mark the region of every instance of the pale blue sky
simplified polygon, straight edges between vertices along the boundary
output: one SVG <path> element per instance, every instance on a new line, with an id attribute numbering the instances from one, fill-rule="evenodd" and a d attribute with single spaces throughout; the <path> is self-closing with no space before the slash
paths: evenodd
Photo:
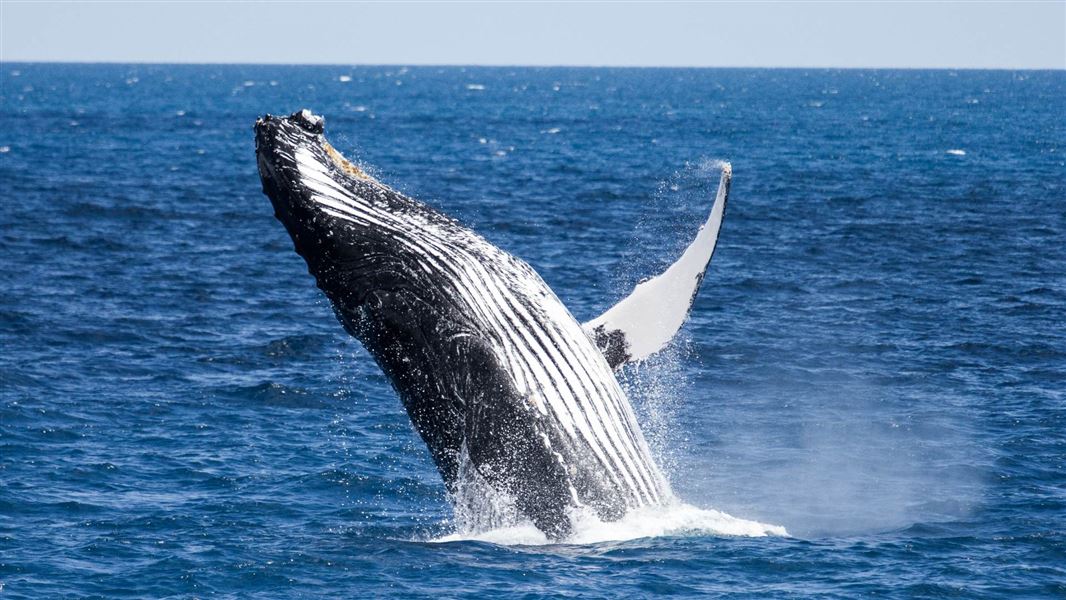
<path id="1" fill-rule="evenodd" d="M 774 2 L 514 3 L 200 2 L 63 2 L 0 0 L 0 61 L 55 61 L 380 64 L 888 67 L 999 68 L 1066 68 L 1066 0 L 995 2 L 837 2 Z"/>

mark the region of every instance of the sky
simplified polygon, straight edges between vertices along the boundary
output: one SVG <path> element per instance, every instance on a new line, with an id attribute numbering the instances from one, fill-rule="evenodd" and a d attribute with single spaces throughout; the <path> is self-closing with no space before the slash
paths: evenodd
<path id="1" fill-rule="evenodd" d="M 754 67 L 1005 68 L 1066 69 L 1066 0 L 1018 1 L 626 2 L 266 2 L 69 2 L 0 0 L 0 61 L 337 64 L 542 65 Z"/>

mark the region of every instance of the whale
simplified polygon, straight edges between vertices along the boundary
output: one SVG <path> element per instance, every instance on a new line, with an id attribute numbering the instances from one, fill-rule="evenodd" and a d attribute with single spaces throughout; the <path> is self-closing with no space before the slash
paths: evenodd
<path id="1" fill-rule="evenodd" d="M 305 109 L 286 116 L 263 115 L 254 123 L 256 156 L 263 191 L 343 328 L 360 342 L 391 383 L 442 478 L 450 499 L 473 477 L 481 488 L 508 500 L 514 511 L 537 527 L 549 540 L 563 540 L 573 532 L 577 516 L 590 513 L 604 521 L 616 521 L 633 509 L 669 503 L 673 498 L 671 487 L 653 457 L 633 409 L 618 379 L 619 368 L 643 361 L 668 345 L 687 319 L 717 244 L 733 170 L 724 162 L 710 214 L 681 256 L 662 273 L 638 283 L 631 293 L 597 317 L 581 324 L 529 264 L 500 248 L 445 213 L 394 189 L 346 158 L 325 139 L 325 118 Z"/>

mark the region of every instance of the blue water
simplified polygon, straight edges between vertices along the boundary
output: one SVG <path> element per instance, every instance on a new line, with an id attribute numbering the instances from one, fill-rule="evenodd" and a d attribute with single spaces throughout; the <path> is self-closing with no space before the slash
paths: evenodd
<path id="1" fill-rule="evenodd" d="M 0 76 L 0 598 L 70 597 L 630 597 L 657 594 L 744 597 L 1064 597 L 1066 588 L 1066 72 L 1009 72 L 52 65 L 6 63 Z M 439 540 L 455 531 L 440 479 L 389 385 L 363 350 L 343 333 L 259 189 L 251 129 L 255 116 L 307 107 L 324 115 L 332 143 L 386 181 L 451 213 L 534 266 L 580 319 L 593 317 L 676 256 L 707 214 L 717 180 L 713 160 L 733 161 L 733 191 L 717 253 L 684 335 L 667 353 L 623 376 L 653 446 L 679 496 L 692 505 L 786 527 L 790 536 L 736 537 L 681 525 L 660 535 L 586 544 L 542 545 Z"/>

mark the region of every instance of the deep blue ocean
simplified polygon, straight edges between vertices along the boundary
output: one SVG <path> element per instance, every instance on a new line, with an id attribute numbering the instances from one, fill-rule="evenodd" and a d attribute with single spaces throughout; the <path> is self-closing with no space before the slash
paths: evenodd
<path id="1" fill-rule="evenodd" d="M 2 64 L 0 81 L 0 598 L 644 597 L 1066 598 L 1066 72 L 78 65 Z M 734 165 L 733 187 L 716 255 L 682 338 L 662 355 L 621 375 L 651 444 L 679 496 L 691 505 L 787 528 L 788 536 L 744 537 L 717 533 L 678 517 L 649 538 L 638 531 L 593 543 L 540 545 L 459 537 L 440 477 L 390 385 L 363 349 L 343 332 L 260 189 L 251 130 L 256 116 L 308 107 L 324 116 L 331 142 L 382 180 L 453 215 L 535 267 L 580 320 L 594 317 L 677 257 L 710 210 L 722 158 Z"/>

